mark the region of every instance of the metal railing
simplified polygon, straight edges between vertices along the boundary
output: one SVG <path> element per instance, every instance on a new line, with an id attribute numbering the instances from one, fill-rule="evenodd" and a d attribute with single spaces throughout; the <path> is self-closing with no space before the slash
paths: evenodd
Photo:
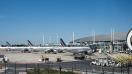
<path id="1" fill-rule="evenodd" d="M 85 73 L 83 74 L 132 74 L 132 67 L 127 66 L 125 67 L 107 67 L 101 66 L 91 65 L 87 62 L 71 62 L 73 63 L 69 62 L 60 62 L 56 63 L 49 62 L 45 63 L 30 63 L 26 64 L 28 63 L 23 64 L 15 63 L 8 63 L 0 64 L 2 67 L 0 68 L 5 68 L 4 72 L 0 74 L 19 74 L 19 72 L 28 72 L 29 68 L 30 69 L 34 70 L 35 74 L 41 74 L 40 71 L 46 69 L 50 71 L 50 69 L 57 70 L 58 70 L 58 74 L 61 74 L 62 71 L 68 71 L 77 73 L 81 74 Z M 47 73 L 50 74 L 50 72 Z"/>

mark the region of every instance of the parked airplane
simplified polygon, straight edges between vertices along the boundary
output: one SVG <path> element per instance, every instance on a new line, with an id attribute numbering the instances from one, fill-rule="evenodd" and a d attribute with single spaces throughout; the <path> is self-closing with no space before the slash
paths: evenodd
<path id="1" fill-rule="evenodd" d="M 68 51 L 68 52 L 72 52 L 74 54 L 83 53 L 87 54 L 92 53 L 92 49 L 89 47 L 82 47 L 72 46 L 66 45 L 66 43 L 62 40 L 64 39 L 60 38 L 60 43 L 62 47 L 61 49 L 60 47 L 60 49 Z"/>
<path id="2" fill-rule="evenodd" d="M 92 53 L 92 49 L 89 47 L 77 47 L 73 46 L 75 47 L 71 46 L 71 47 L 66 45 L 66 43 L 62 40 L 64 39 L 60 38 L 60 42 L 61 46 L 45 47 L 35 46 L 31 43 L 32 42 L 28 40 L 28 46 L 18 47 L 12 47 L 11 44 L 8 43 L 10 42 L 6 43 L 10 46 L 4 47 L 0 47 L 0 49 L 8 49 L 13 50 L 26 51 L 24 50 L 29 51 L 42 51 L 46 52 L 51 51 L 55 53 L 57 53 L 59 51 L 66 51 L 70 52 L 74 54 L 81 53 L 86 53 L 84 54 L 91 53 Z"/>
<path id="3" fill-rule="evenodd" d="M 6 42 L 7 46 L 11 46 L 9 47 L 13 46 L 8 42 Z"/>

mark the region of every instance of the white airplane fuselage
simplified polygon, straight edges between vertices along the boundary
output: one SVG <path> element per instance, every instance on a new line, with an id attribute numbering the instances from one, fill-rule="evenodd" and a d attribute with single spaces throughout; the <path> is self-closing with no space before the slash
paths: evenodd
<path id="1" fill-rule="evenodd" d="M 74 49 L 91 49 L 88 47 L 37 47 L 31 46 L 33 47 L 0 47 L 0 49 L 39 49 L 37 50 L 42 49 L 65 49 L 69 50 Z"/>
<path id="2" fill-rule="evenodd" d="M 30 51 L 35 50 L 40 51 L 44 50 L 43 51 L 51 50 L 49 49 L 58 50 L 63 50 L 71 52 L 75 53 L 73 52 L 78 52 L 91 50 L 91 48 L 87 47 L 59 47 L 61 46 L 55 47 L 35 47 L 31 46 L 33 47 L 0 47 L 0 49 L 4 49 L 17 50 L 22 51 L 26 49 L 28 49 Z"/>

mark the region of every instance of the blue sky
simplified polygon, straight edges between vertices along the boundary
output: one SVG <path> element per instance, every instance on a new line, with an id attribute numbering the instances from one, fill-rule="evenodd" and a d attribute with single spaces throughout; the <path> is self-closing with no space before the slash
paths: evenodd
<path id="1" fill-rule="evenodd" d="M 5 41 L 16 42 L 20 43 L 19 42 L 23 43 L 24 42 L 28 39 L 36 43 L 42 43 L 42 36 L 44 33 L 45 37 L 45 41 L 48 42 L 48 40 L 55 42 L 56 40 L 56 34 L 58 34 L 60 38 L 61 37 L 67 42 L 71 40 L 72 40 L 72 32 L 75 32 L 75 38 L 78 38 L 92 35 L 92 30 L 94 30 L 96 34 L 109 34 L 111 28 L 114 28 L 116 32 L 127 32 L 131 27 L 132 29 L 132 1 L 130 0 L 0 0 L 0 43 L 2 43 Z"/>

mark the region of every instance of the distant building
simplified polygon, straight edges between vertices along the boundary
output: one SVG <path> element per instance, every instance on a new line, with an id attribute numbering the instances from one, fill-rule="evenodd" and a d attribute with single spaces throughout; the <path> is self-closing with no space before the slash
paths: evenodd
<path id="1" fill-rule="evenodd" d="M 88 46 L 95 45 L 96 47 L 96 48 L 100 49 L 104 49 L 112 51 L 126 51 L 127 47 L 126 42 L 127 33 L 123 32 L 124 33 L 114 33 L 113 38 L 112 38 L 111 34 L 105 35 L 95 35 L 93 38 L 93 36 L 86 37 L 77 39 L 76 38 L 75 43 L 80 43 L 80 45 L 84 46 Z M 94 41 L 93 39 L 94 38 Z"/>

